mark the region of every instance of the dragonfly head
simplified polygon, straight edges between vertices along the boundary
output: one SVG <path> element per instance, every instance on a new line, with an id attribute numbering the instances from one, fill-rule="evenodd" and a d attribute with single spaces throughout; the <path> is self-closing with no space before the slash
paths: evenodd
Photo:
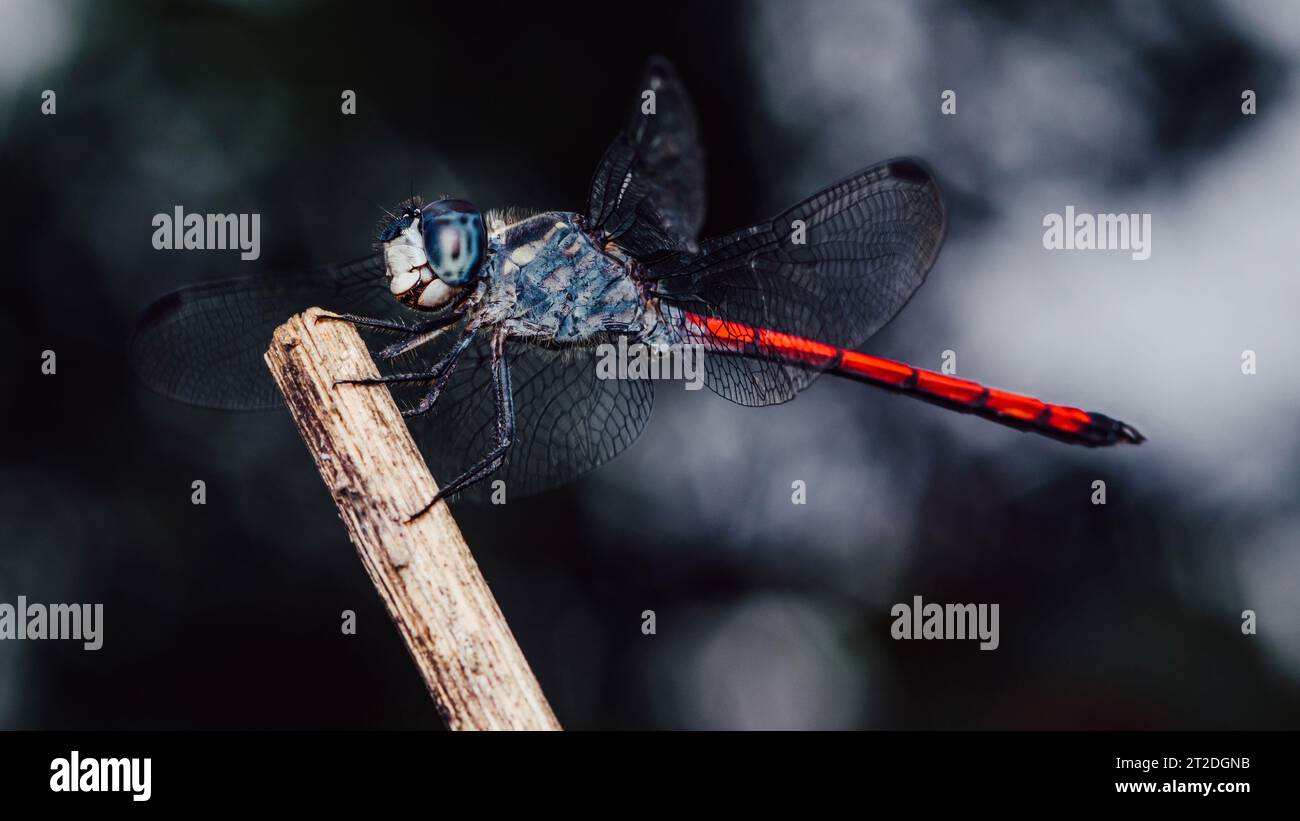
<path id="1" fill-rule="evenodd" d="M 397 299 L 410 307 L 423 310 L 437 310 L 447 305 L 473 283 L 481 269 L 486 255 L 487 234 L 481 212 L 468 201 L 444 198 L 421 206 L 418 202 L 407 203 L 381 230 L 379 240 L 384 256 L 390 291 Z"/>

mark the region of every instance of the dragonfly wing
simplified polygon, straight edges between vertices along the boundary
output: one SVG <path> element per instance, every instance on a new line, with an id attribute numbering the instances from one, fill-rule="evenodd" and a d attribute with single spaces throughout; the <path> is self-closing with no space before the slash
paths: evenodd
<path id="1" fill-rule="evenodd" d="M 268 409 L 282 406 L 280 395 L 262 359 L 275 327 L 311 305 L 412 324 L 420 318 L 387 295 L 381 258 L 368 258 L 291 275 L 250 277 L 188 287 L 162 298 L 146 310 L 129 345 L 132 366 L 147 386 L 167 396 L 193 404 L 226 409 Z M 653 385 L 650 381 L 598 379 L 594 348 L 551 350 L 512 340 L 509 351 L 517 420 L 515 443 L 496 478 L 505 478 L 510 496 L 526 495 L 567 482 L 617 455 L 639 436 L 653 406 Z M 412 418 L 410 427 L 437 479 L 450 480 L 482 457 L 492 446 L 496 426 L 488 343 L 484 335 L 462 357 L 451 381 L 432 413 Z M 426 372 L 459 334 L 465 319 L 439 339 L 380 364 L 383 372 Z M 413 407 L 430 385 L 393 385 L 398 406 Z M 465 491 L 463 497 L 487 499 L 490 482 Z"/>
<path id="2" fill-rule="evenodd" d="M 653 406 L 653 383 L 648 380 L 598 379 L 594 348 L 550 349 L 513 339 L 507 343 L 516 415 L 516 434 L 503 466 L 486 481 L 464 491 L 461 498 L 483 501 L 490 498 L 493 480 L 504 479 L 508 499 L 533 493 L 565 483 L 615 457 L 640 436 Z M 494 443 L 496 424 L 488 340 L 481 338 L 464 354 L 448 387 L 431 413 L 413 418 L 411 428 L 439 482 L 451 480 L 485 455 Z M 410 407 L 417 402 L 421 392 L 407 388 L 398 395 L 399 406 Z"/>
<path id="3" fill-rule="evenodd" d="M 382 258 L 376 255 L 337 265 L 326 266 L 295 274 L 257 276 L 196 285 L 178 290 L 158 300 L 145 311 L 129 344 L 132 367 L 146 385 L 165 396 L 192 404 L 225 409 L 262 409 L 282 406 L 279 392 L 262 359 L 275 328 L 294 314 L 314 305 L 376 317 L 389 317 L 407 310 L 387 294 Z"/>
<path id="4" fill-rule="evenodd" d="M 726 341 L 726 321 L 796 335 L 847 349 L 857 348 L 901 310 L 922 282 L 936 259 L 945 234 L 946 220 L 941 190 L 929 170 L 915 159 L 895 159 L 865 169 L 797 204 L 770 221 L 703 243 L 698 254 L 678 253 L 649 265 L 646 277 L 671 296 L 663 305 L 667 319 L 680 329 L 684 342 L 698 343 L 717 355 L 705 356 L 706 383 L 714 392 L 742 405 L 766 405 L 787 401 L 813 381 L 826 362 L 803 367 L 766 356 L 759 338 L 739 357 L 734 341 Z M 685 319 L 688 312 L 722 319 L 723 335 L 706 332 Z"/>
<path id="5" fill-rule="evenodd" d="M 663 58 L 651 58 L 643 73 L 639 94 L 620 133 L 606 150 L 594 175 L 589 194 L 588 219 L 591 226 L 603 230 L 606 236 L 637 258 L 647 258 L 668 251 L 694 250 L 705 207 L 703 151 L 700 143 L 698 123 L 692 103 L 673 66 Z"/>

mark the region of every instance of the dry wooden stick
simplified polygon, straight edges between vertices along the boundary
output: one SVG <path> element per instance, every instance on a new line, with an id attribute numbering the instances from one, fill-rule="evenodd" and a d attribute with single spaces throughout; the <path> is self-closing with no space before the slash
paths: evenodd
<path id="1" fill-rule="evenodd" d="M 354 326 L 340 321 L 315 321 L 326 313 L 314 307 L 279 326 L 264 357 L 331 494 L 366 569 L 398 627 L 444 719 L 452 729 L 561 729 L 552 711 L 445 503 L 408 524 L 404 520 L 437 492 L 435 484 L 388 390 L 383 386 L 335 385 L 335 381 L 379 375 Z"/>

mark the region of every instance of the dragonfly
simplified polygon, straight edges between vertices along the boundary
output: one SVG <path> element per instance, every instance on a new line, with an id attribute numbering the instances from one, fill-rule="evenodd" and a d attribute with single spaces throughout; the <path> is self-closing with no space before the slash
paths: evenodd
<path id="1" fill-rule="evenodd" d="M 595 170 L 584 212 L 487 210 L 462 199 L 408 200 L 381 219 L 374 253 L 358 260 L 285 275 L 264 275 L 191 286 L 162 297 L 143 313 L 129 347 L 134 368 L 147 386 L 179 401 L 218 408 L 253 409 L 280 406 L 280 396 L 261 359 L 276 325 L 314 304 L 333 312 L 331 318 L 396 339 L 373 353 L 383 366 L 380 377 L 347 381 L 388 385 L 442 485 L 415 518 L 444 498 L 484 498 L 487 478 L 502 479 L 512 493 L 534 493 L 569 481 L 619 455 L 643 432 L 654 401 L 653 380 L 600 378 L 595 352 L 612 339 L 662 349 L 690 345 L 702 353 L 704 385 L 740 406 L 765 406 L 790 401 L 823 373 L 847 378 L 1064 442 L 1093 447 L 1144 442 L 1139 431 L 1117 419 L 863 353 L 857 350 L 904 307 L 936 262 L 946 231 L 945 201 L 935 176 L 921 160 L 900 157 L 863 168 L 761 223 L 708 240 L 698 238 L 705 211 L 704 156 L 694 107 L 675 68 L 664 58 L 651 58 L 643 71 L 636 99 Z"/>

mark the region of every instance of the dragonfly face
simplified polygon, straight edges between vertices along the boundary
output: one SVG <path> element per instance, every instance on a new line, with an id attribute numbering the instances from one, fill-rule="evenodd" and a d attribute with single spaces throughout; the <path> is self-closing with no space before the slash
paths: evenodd
<path id="1" fill-rule="evenodd" d="M 482 215 L 475 206 L 464 200 L 442 199 L 420 207 L 413 204 L 406 206 L 384 227 L 379 235 L 390 291 L 401 303 L 418 310 L 437 310 L 449 304 L 477 279 L 485 258 L 487 239 Z"/>

